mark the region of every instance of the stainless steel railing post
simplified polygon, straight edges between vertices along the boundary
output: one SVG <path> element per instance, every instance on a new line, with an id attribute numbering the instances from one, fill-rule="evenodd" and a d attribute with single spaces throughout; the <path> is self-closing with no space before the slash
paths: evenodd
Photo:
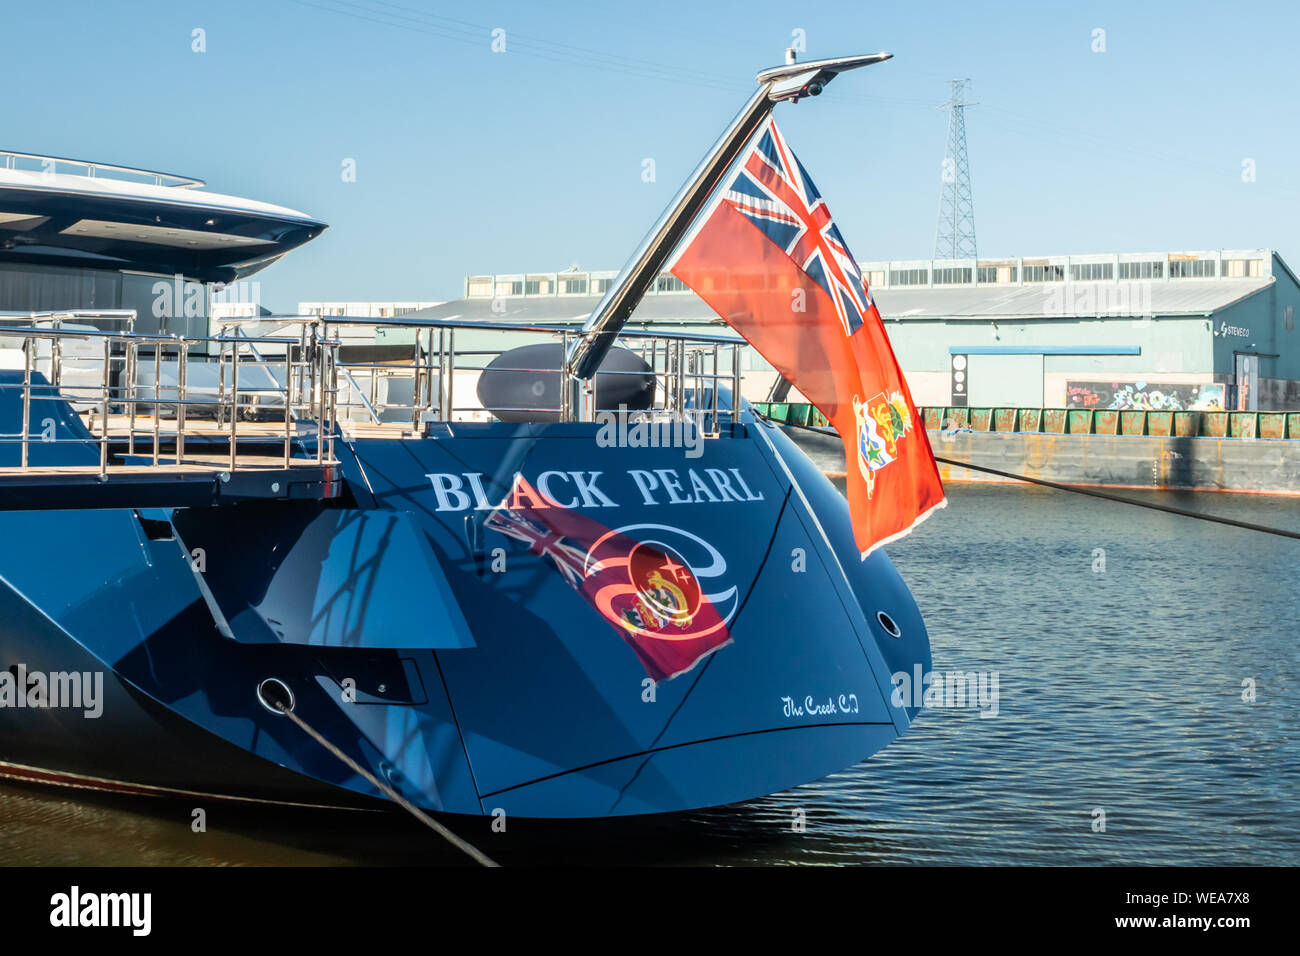
<path id="1" fill-rule="evenodd" d="M 218 328 L 218 366 L 219 378 L 218 393 L 215 413 L 215 425 L 219 429 L 224 422 L 224 417 L 226 373 L 226 362 L 225 358 L 226 346 L 225 338 L 229 326 L 223 325 Z"/>
<path id="2" fill-rule="evenodd" d="M 741 366 L 742 352 L 739 345 L 731 345 L 732 355 L 732 423 L 739 423 L 740 415 L 741 376 L 742 378 Z"/>
<path id="3" fill-rule="evenodd" d="M 719 416 L 720 400 L 719 396 L 720 386 L 720 347 L 715 343 L 712 348 L 711 359 L 711 389 L 712 395 L 711 410 L 714 435 L 719 431 Z"/>
<path id="4" fill-rule="evenodd" d="M 185 445 L 185 428 L 187 400 L 187 386 L 188 342 L 181 340 L 178 349 L 178 378 L 177 415 L 176 464 L 179 466 L 183 464 Z"/>
<path id="5" fill-rule="evenodd" d="M 161 364 L 163 348 L 163 343 L 155 343 L 154 352 L 154 401 L 152 409 L 153 415 L 153 433 L 152 462 L 155 466 L 159 464 L 160 450 L 161 392 Z"/>
<path id="6" fill-rule="evenodd" d="M 368 380 L 369 404 L 374 409 L 378 404 L 378 374 L 379 370 L 372 366 L 368 371 Z"/>
<path id="7" fill-rule="evenodd" d="M 285 427 L 283 453 L 284 467 L 288 469 L 291 455 L 292 425 L 293 416 L 291 407 L 292 397 L 292 345 L 285 343 L 285 359 L 283 411 L 284 411 Z"/>
<path id="8" fill-rule="evenodd" d="M 325 441 L 324 431 L 326 427 L 327 391 L 327 355 L 326 344 L 323 334 L 317 345 L 317 353 L 315 357 L 313 380 L 319 379 L 319 390 L 314 390 L 314 394 L 318 395 L 317 436 L 317 464 L 324 463 Z"/>
<path id="9" fill-rule="evenodd" d="M 653 408 L 658 397 L 658 392 L 661 385 L 658 369 L 659 360 L 658 355 L 658 349 L 659 341 L 657 337 L 650 340 L 650 357 L 649 364 L 651 369 L 654 386 L 656 394 L 652 395 L 651 406 Z M 665 386 L 663 393 L 665 405 L 667 402 L 667 390 Z M 666 386 L 666 382 L 662 383 Z"/>
<path id="10" fill-rule="evenodd" d="M 22 421 L 21 467 L 27 469 L 29 462 L 30 424 L 31 376 L 32 349 L 36 346 L 29 337 L 24 339 L 24 369 L 23 392 Z"/>
<path id="11" fill-rule="evenodd" d="M 231 375 L 232 385 L 232 402 L 230 428 L 230 445 L 229 464 L 230 470 L 234 471 L 236 467 L 237 445 L 237 424 L 239 416 L 239 342 L 235 340 L 232 344 L 232 371 Z"/>
<path id="12" fill-rule="evenodd" d="M 428 344 L 426 354 L 426 363 L 428 372 L 425 384 L 425 395 L 422 401 L 424 411 L 432 415 L 434 407 L 434 331 L 431 327 L 428 331 Z"/>
<path id="13" fill-rule="evenodd" d="M 412 399 L 412 428 L 418 430 L 420 422 L 420 396 L 422 392 L 422 381 L 423 369 L 421 359 L 421 336 L 418 329 L 414 336 Z"/>
<path id="14" fill-rule="evenodd" d="M 311 327 L 310 346 L 304 356 L 305 370 L 310 373 L 310 389 L 307 398 L 311 412 L 310 418 L 316 423 L 318 451 L 317 460 L 321 461 L 320 432 L 323 423 L 324 403 L 318 387 L 319 369 L 321 358 L 319 354 L 324 328 L 323 324 Z"/>
<path id="15" fill-rule="evenodd" d="M 338 370 L 337 353 L 339 343 L 337 338 L 330 343 L 331 347 L 328 357 L 328 363 L 330 388 L 329 393 L 328 444 L 328 456 L 326 460 L 330 462 L 335 461 L 334 448 L 334 437 L 337 412 L 337 374 Z"/>
<path id="16" fill-rule="evenodd" d="M 439 418 L 445 422 L 452 421 L 454 377 L 455 373 L 454 340 L 454 330 L 446 329 L 443 333 L 443 345 L 439 389 Z"/>
<path id="17" fill-rule="evenodd" d="M 685 340 L 677 340 L 674 359 L 675 370 L 674 387 L 674 407 L 679 415 L 685 412 L 685 381 L 686 377 L 685 356 Z"/>
<path id="18" fill-rule="evenodd" d="M 103 345 L 103 364 L 101 410 L 100 463 L 100 479 L 105 481 L 107 477 L 109 418 L 111 347 L 111 339 L 105 338 Z"/>
<path id="19" fill-rule="evenodd" d="M 134 437 L 136 418 L 136 389 L 135 385 L 136 369 L 138 362 L 138 343 L 128 339 L 125 344 L 124 374 L 125 384 L 122 393 L 126 396 L 128 421 L 129 454 L 135 455 L 135 444 Z"/>

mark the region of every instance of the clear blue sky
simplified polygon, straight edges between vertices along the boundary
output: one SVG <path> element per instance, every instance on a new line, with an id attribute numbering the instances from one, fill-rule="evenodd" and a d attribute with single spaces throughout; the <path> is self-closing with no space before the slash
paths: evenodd
<path id="1" fill-rule="evenodd" d="M 778 108 L 778 120 L 817 182 L 858 258 L 928 258 L 933 249 L 946 125 L 946 79 L 969 75 L 976 107 L 967 112 L 979 249 L 982 256 L 1271 246 L 1300 266 L 1297 96 L 1299 14 L 1291 3 L 920 3 L 657 2 L 438 3 L 404 0 L 138 0 L 128 3 L 1 0 L 7 97 L 1 110 L 4 148 L 143 166 L 203 177 L 216 190 L 296 207 L 332 224 L 324 236 L 261 274 L 264 302 L 283 311 L 302 299 L 454 298 L 466 273 L 618 267 L 749 91 L 757 69 L 778 63 L 796 28 L 806 33 L 807 58 L 884 49 L 896 59 L 841 78 L 819 100 Z M 491 29 L 506 30 L 506 53 L 491 52 Z M 207 53 L 191 52 L 192 29 L 205 29 Z M 641 182 L 642 159 L 656 160 L 657 182 Z M 341 181 L 343 159 L 356 159 L 357 182 Z M 1106 30 L 1106 53 L 1092 52 L 1094 27 Z M 1257 182 L 1241 181 L 1245 157 L 1256 162 Z"/>

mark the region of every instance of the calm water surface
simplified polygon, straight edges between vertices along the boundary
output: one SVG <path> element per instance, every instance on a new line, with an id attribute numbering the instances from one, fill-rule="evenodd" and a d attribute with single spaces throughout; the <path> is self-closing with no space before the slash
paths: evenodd
<path id="1" fill-rule="evenodd" d="M 975 709 L 929 709 L 899 741 L 870 760 L 817 783 L 731 808 L 666 818 L 574 824 L 511 822 L 508 835 L 491 835 L 483 822 L 457 828 L 502 863 L 822 864 L 826 863 L 1035 864 L 1300 864 L 1300 673 L 1296 631 L 1300 542 L 1052 491 L 1005 486 L 953 485 L 949 507 L 889 551 L 926 614 L 937 670 L 994 671 L 999 674 L 999 714 L 986 720 Z M 460 861 L 438 838 L 401 815 L 208 807 L 208 832 L 190 831 L 190 806 L 0 784 L 0 862 L 56 864 L 416 864 Z M 1300 532 L 1300 501 L 1255 496 L 1124 493 Z M 1254 679 L 1259 699 L 1243 703 L 1242 682 Z M 790 832 L 795 810 L 805 813 L 806 833 Z M 1106 831 L 1092 832 L 1095 809 L 1105 810 Z"/>

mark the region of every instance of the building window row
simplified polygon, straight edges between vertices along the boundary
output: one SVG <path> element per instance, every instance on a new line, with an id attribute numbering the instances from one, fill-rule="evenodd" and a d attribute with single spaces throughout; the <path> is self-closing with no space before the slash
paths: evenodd
<path id="1" fill-rule="evenodd" d="M 892 269 L 870 272 L 867 277 L 870 286 L 881 286 L 888 276 L 888 285 L 894 287 L 937 285 L 987 284 L 1053 282 L 1066 280 L 1065 266 L 1060 264 L 1004 264 L 990 265 Z M 493 276 L 468 276 L 466 282 L 467 294 L 470 298 L 550 295 L 556 292 L 565 295 L 604 295 L 614 279 L 561 274 L 556 277 L 545 275 L 532 275 L 517 279 L 498 279 Z M 1068 278 L 1077 281 L 1134 280 L 1164 279 L 1166 263 L 1162 260 L 1071 263 Z M 1170 278 L 1216 277 L 1215 259 L 1176 259 L 1168 262 Z M 1264 275 L 1265 261 L 1260 259 L 1224 259 L 1221 275 L 1225 277 L 1256 277 Z M 676 293 L 690 291 L 684 283 L 669 273 L 657 277 L 652 291 L 656 293 Z"/>
<path id="2" fill-rule="evenodd" d="M 1142 261 L 1119 262 L 1118 267 L 1118 279 L 1162 279 L 1164 274 L 1164 262 L 1148 260 Z"/>
<path id="3" fill-rule="evenodd" d="M 1011 283 L 1017 281 L 1017 268 L 1013 265 L 990 265 L 988 266 L 979 266 L 977 270 L 977 281 L 981 284 Z"/>
<path id="4" fill-rule="evenodd" d="M 1023 270 L 1023 281 L 1028 282 L 1064 281 L 1064 267 L 1060 265 L 1024 265 Z"/>
<path id="5" fill-rule="evenodd" d="M 684 292 L 689 291 L 688 286 L 678 278 L 669 274 L 662 274 L 657 277 L 655 287 L 655 292 Z"/>
<path id="6" fill-rule="evenodd" d="M 1109 280 L 1114 277 L 1113 264 L 1109 262 L 1101 262 L 1097 263 L 1080 263 L 1071 265 L 1071 279 L 1078 281 L 1101 280 Z"/>
<path id="7" fill-rule="evenodd" d="M 1199 259 L 1195 260 L 1176 260 L 1170 261 L 1170 278 L 1207 277 L 1212 277 L 1216 276 L 1215 259 Z"/>
<path id="8" fill-rule="evenodd" d="M 1263 276 L 1264 260 L 1257 259 L 1239 260 L 1224 260 L 1222 276 L 1227 277 L 1252 277 Z"/>
<path id="9" fill-rule="evenodd" d="M 917 285 L 925 285 L 929 282 L 928 269 L 913 269 L 890 270 L 889 277 L 889 285 L 894 286 Z"/>
<path id="10" fill-rule="evenodd" d="M 934 270 L 934 284 L 970 284 L 972 271 L 970 267 L 947 267 Z"/>
<path id="11" fill-rule="evenodd" d="M 521 278 L 498 278 L 491 276 L 469 276 L 466 281 L 466 295 L 471 298 L 479 298 L 525 296 L 546 296 L 558 293 L 564 295 L 603 295 L 614 281 L 612 277 L 594 278 L 584 275 L 560 275 L 554 277 L 547 275 L 532 275 Z M 670 274 L 665 274 L 658 276 L 652 291 L 672 293 L 689 291 L 685 283 Z"/>

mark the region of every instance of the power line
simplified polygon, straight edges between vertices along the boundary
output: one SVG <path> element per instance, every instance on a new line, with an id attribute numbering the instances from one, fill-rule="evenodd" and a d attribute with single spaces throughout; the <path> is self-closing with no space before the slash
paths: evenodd
<path id="1" fill-rule="evenodd" d="M 528 40 L 509 33 L 506 38 L 508 51 L 517 55 L 554 63 L 623 73 L 662 82 L 674 82 L 735 92 L 745 88 L 731 80 L 724 80 L 716 75 L 679 71 L 675 67 L 655 66 L 647 61 L 636 61 L 594 51 L 582 56 L 567 52 L 560 45 Z M 492 34 L 487 26 L 480 26 L 473 31 L 424 19 L 386 11 L 342 0 L 325 0 L 322 4 L 306 0 L 290 0 L 298 5 L 392 28 L 436 37 L 465 45 L 487 49 Z"/>
<path id="2" fill-rule="evenodd" d="M 507 35 L 508 51 L 545 61 L 610 72 L 617 72 L 649 79 L 743 94 L 752 91 L 752 85 L 736 79 L 734 75 L 716 73 L 648 59 L 608 52 L 533 36 L 511 29 Z M 492 29 L 486 24 L 434 14 L 385 0 L 371 0 L 367 3 L 348 0 L 290 0 L 298 5 L 392 28 L 436 37 L 469 46 L 484 47 Z M 929 103 L 907 98 L 841 92 L 836 99 L 895 109 L 928 108 Z"/>

